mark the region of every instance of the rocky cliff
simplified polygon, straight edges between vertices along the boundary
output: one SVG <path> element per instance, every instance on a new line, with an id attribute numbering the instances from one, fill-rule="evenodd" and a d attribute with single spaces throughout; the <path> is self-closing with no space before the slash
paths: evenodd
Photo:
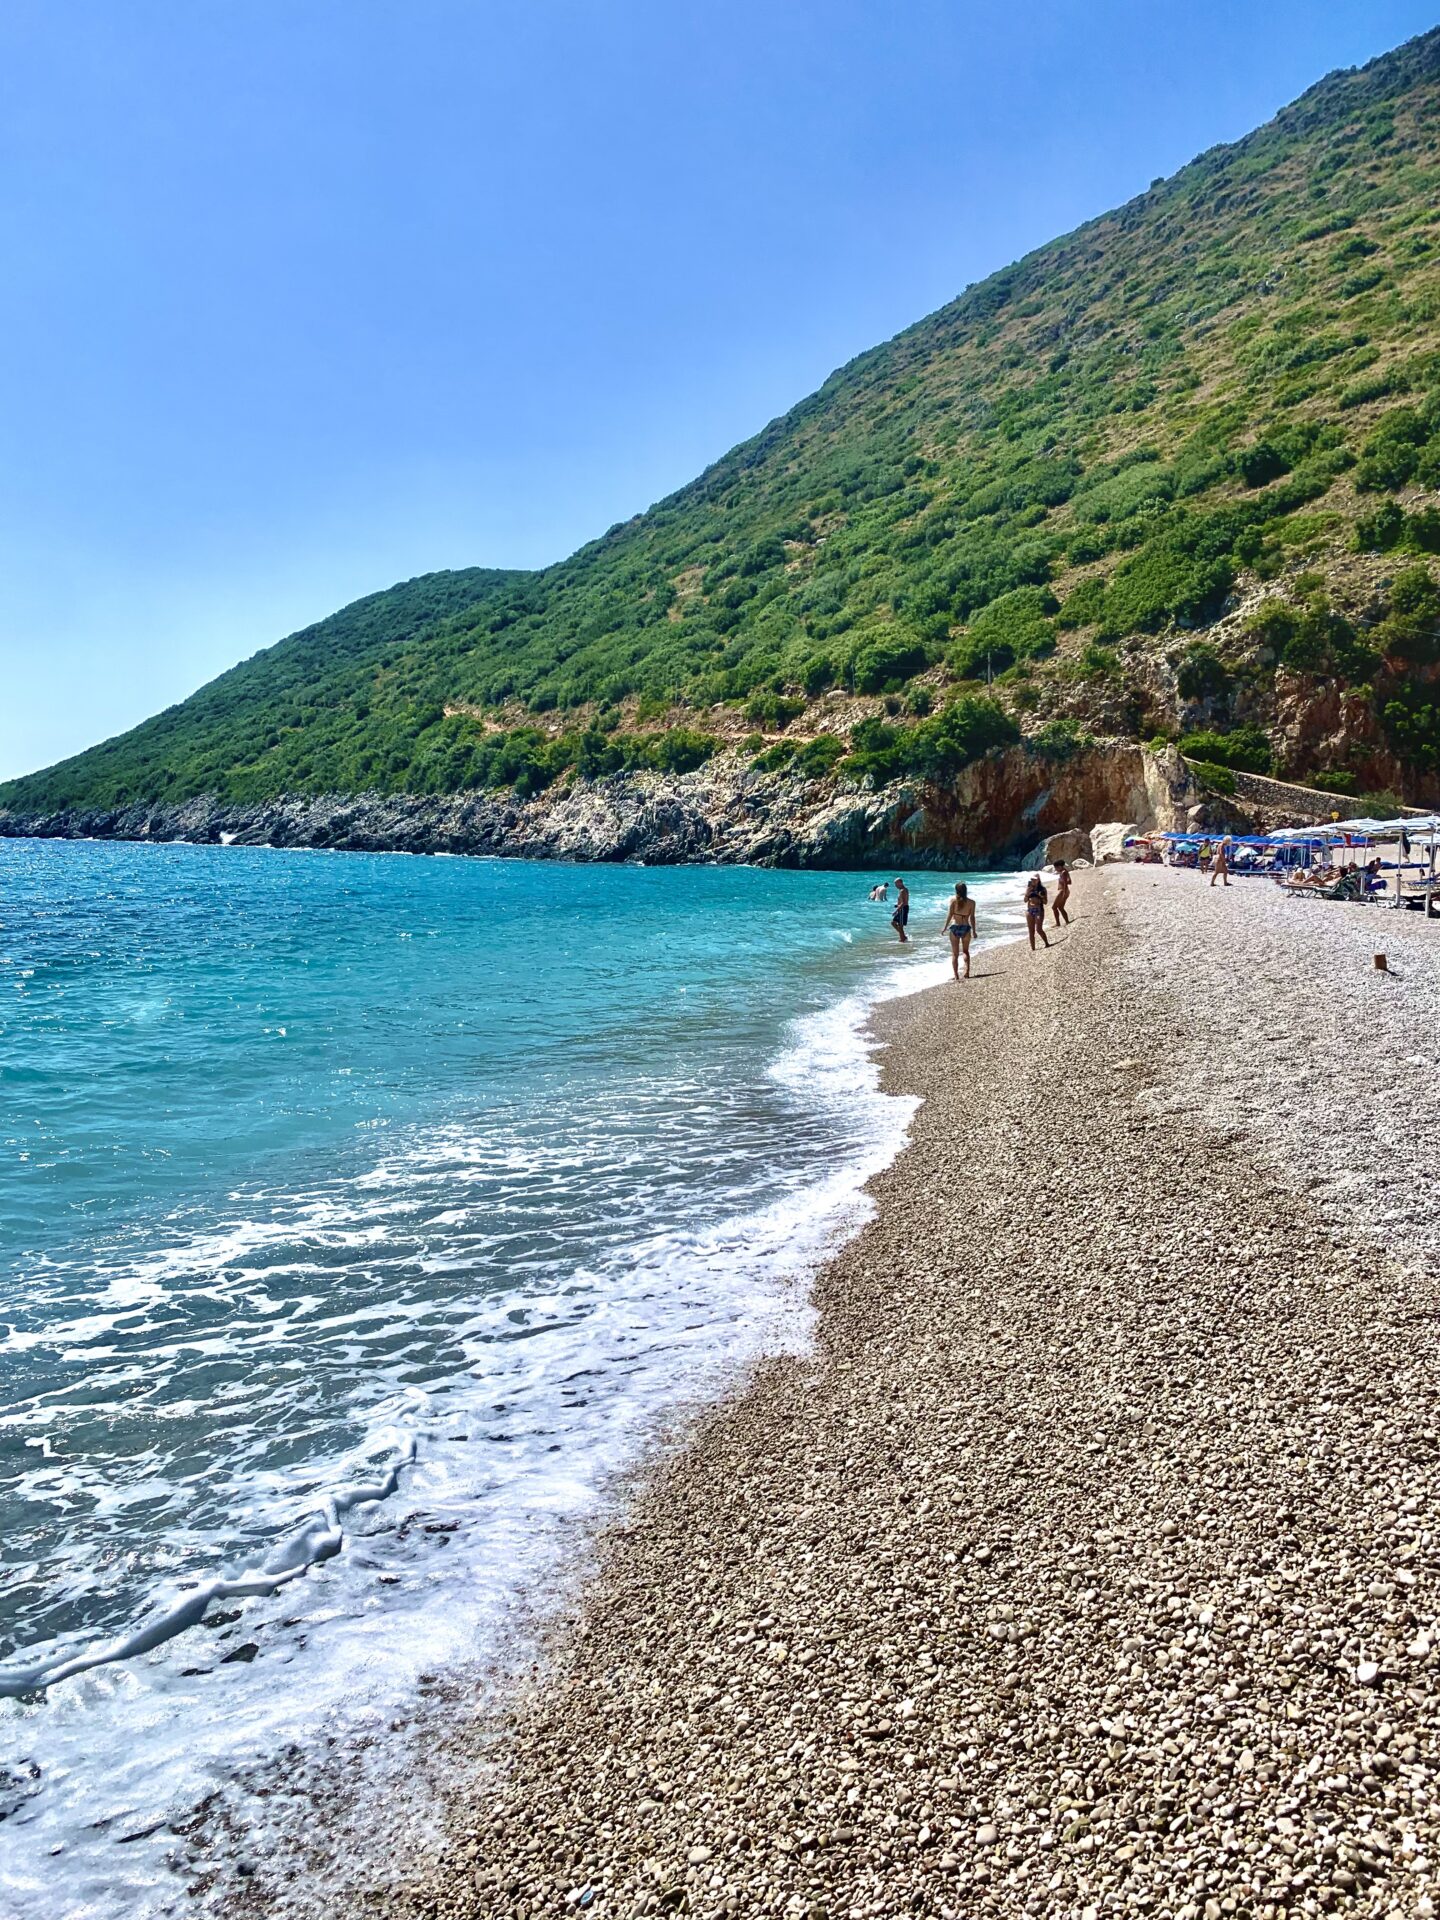
<path id="1" fill-rule="evenodd" d="M 944 786 L 894 785 L 871 791 L 834 779 L 815 781 L 758 773 L 733 754 L 686 775 L 626 774 L 553 788 L 526 802 L 497 794 L 317 796 L 244 804 L 198 799 L 179 805 L 27 815 L 0 811 L 0 837 L 95 838 L 484 855 L 597 862 L 738 863 L 803 868 L 890 866 L 961 868 L 1013 863 L 1050 832 L 1115 819 L 1158 828 L 1187 823 L 1201 797 L 1174 749 L 1157 754 L 1129 742 L 1109 741 L 1057 761 L 1021 747 L 985 755 Z"/>

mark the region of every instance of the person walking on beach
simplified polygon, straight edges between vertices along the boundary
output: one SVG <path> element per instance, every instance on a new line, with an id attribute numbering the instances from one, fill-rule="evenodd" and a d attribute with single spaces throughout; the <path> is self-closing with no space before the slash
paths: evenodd
<path id="1" fill-rule="evenodd" d="M 1210 886 L 1214 886 L 1219 879 L 1225 887 L 1229 887 L 1229 866 L 1228 855 L 1229 843 L 1228 839 L 1222 839 L 1215 851 L 1211 869 Z"/>
<path id="2" fill-rule="evenodd" d="M 1057 859 L 1054 863 L 1057 875 L 1057 888 L 1052 910 L 1053 923 L 1058 927 L 1062 923 L 1069 925 L 1069 918 L 1066 906 L 1072 884 L 1070 871 L 1065 859 Z"/>
<path id="3" fill-rule="evenodd" d="M 1045 913 L 1047 901 L 1047 892 L 1038 873 L 1031 876 L 1026 888 L 1024 898 L 1028 936 L 1031 950 L 1035 949 L 1037 932 L 1044 946 L 1048 948 L 1050 943 L 1045 931 Z"/>
<path id="4" fill-rule="evenodd" d="M 906 930 L 909 914 L 909 891 L 903 878 L 897 877 L 895 882 L 897 903 L 890 922 L 896 930 L 901 943 L 908 943 L 908 936 Z"/>
<path id="5" fill-rule="evenodd" d="M 969 898 L 966 883 L 958 883 L 949 904 L 944 930 L 950 937 L 952 960 L 952 974 L 957 980 L 961 978 L 959 964 L 962 954 L 964 962 L 964 977 L 970 977 L 970 946 L 975 933 L 976 903 Z"/>

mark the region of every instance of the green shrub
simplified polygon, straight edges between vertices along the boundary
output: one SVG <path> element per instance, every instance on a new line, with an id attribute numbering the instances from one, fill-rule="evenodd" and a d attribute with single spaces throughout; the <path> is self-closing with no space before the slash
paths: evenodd
<path id="1" fill-rule="evenodd" d="M 1233 771 L 1225 766 L 1200 760 L 1191 760 L 1187 763 L 1202 785 L 1225 795 L 1233 795 L 1237 789 Z"/>
<path id="2" fill-rule="evenodd" d="M 1077 523 L 1095 525 L 1126 521 L 1145 509 L 1170 501 L 1175 493 L 1175 479 L 1168 469 L 1156 463 L 1146 462 L 1099 479 L 1075 494 L 1074 507 Z"/>
<path id="3" fill-rule="evenodd" d="M 938 781 L 951 777 L 993 747 L 1016 743 L 1020 731 L 1007 713 L 993 701 L 975 696 L 962 696 L 948 703 L 938 714 L 909 726 L 894 726 L 876 717 L 860 722 L 851 733 L 851 752 L 842 769 L 856 778 L 879 785 L 902 777 Z"/>
<path id="4" fill-rule="evenodd" d="M 1343 410 L 1349 410 L 1405 390 L 1408 383 L 1403 375 L 1397 369 L 1362 379 L 1342 390 L 1338 398 L 1338 406 Z"/>
<path id="5" fill-rule="evenodd" d="M 1388 598 L 1390 611 L 1395 615 L 1420 617 L 1432 621 L 1440 619 L 1440 591 L 1428 567 L 1418 563 L 1397 575 L 1391 586 Z"/>
<path id="6" fill-rule="evenodd" d="M 745 718 L 753 725 L 762 726 L 770 731 L 782 731 L 805 710 L 805 700 L 790 698 L 774 693 L 752 695 L 745 708 Z"/>
<path id="7" fill-rule="evenodd" d="M 877 640 L 859 647 L 850 664 L 849 677 L 855 692 L 863 694 L 874 694 L 891 690 L 925 669 L 928 663 L 925 647 L 911 640 Z"/>
<path id="8" fill-rule="evenodd" d="M 1355 816 L 1376 819 L 1396 818 L 1403 813 L 1406 803 L 1402 796 L 1388 790 L 1363 790 L 1355 796 Z"/>
<path id="9" fill-rule="evenodd" d="M 696 769 L 714 755 L 722 743 L 714 736 L 684 727 L 677 727 L 654 737 L 653 764 L 659 771 L 680 774 Z"/>
<path id="10" fill-rule="evenodd" d="M 845 744 L 839 737 L 831 734 L 820 734 L 798 749 L 795 761 L 796 768 L 807 778 L 820 778 L 828 775 L 845 755 Z"/>
<path id="11" fill-rule="evenodd" d="M 951 668 L 961 679 L 982 678 L 986 673 L 999 674 L 1019 661 L 1043 657 L 1055 649 L 1055 629 L 1050 617 L 1059 605 L 1047 588 L 1031 586 L 1017 589 L 997 598 L 975 615 L 966 632 L 956 641 L 948 657 Z"/>
<path id="12" fill-rule="evenodd" d="M 1104 607 L 1106 584 L 1103 576 L 1093 576 L 1076 586 L 1061 605 L 1056 616 L 1056 624 L 1060 629 L 1071 630 L 1094 624 L 1100 619 Z"/>
<path id="13" fill-rule="evenodd" d="M 923 685 L 913 688 L 907 699 L 907 706 L 910 713 L 918 718 L 924 718 L 933 711 L 934 699 L 931 689 Z"/>
<path id="14" fill-rule="evenodd" d="M 1093 737 L 1068 716 L 1060 716 L 1049 721 L 1027 738 L 1025 744 L 1030 751 L 1042 757 L 1064 763 L 1094 745 Z"/>
<path id="15" fill-rule="evenodd" d="M 1251 489 L 1263 486 L 1291 471 L 1291 462 L 1271 440 L 1261 440 L 1235 455 L 1235 469 L 1244 486 Z"/>
<path id="16" fill-rule="evenodd" d="M 1177 671 L 1177 688 L 1182 699 L 1192 701 L 1223 697 L 1230 685 L 1231 677 L 1223 662 L 1213 648 L 1204 643 L 1198 642 L 1188 647 L 1181 657 Z"/>
<path id="17" fill-rule="evenodd" d="M 1425 507 L 1408 514 L 1394 500 L 1388 500 L 1372 514 L 1361 516 L 1356 523 L 1354 544 L 1358 552 L 1380 552 L 1404 550 L 1415 552 L 1440 552 L 1440 509 Z"/>
<path id="18" fill-rule="evenodd" d="M 1240 529 L 1221 514 L 1201 519 L 1198 515 L 1153 538 L 1118 567 L 1107 590 L 1100 624 L 1104 637 L 1119 637 L 1132 632 L 1157 632 L 1173 621 L 1195 621 L 1216 616 L 1232 583 Z"/>
<path id="19" fill-rule="evenodd" d="M 1357 787 L 1357 780 L 1354 774 L 1346 770 L 1328 770 L 1314 773 L 1309 777 L 1308 784 L 1320 790 L 1348 796 L 1354 795 Z"/>
<path id="20" fill-rule="evenodd" d="M 1405 535 L 1407 516 L 1397 502 L 1389 500 L 1371 514 L 1361 516 L 1356 522 L 1355 543 L 1358 552 L 1385 552 L 1399 546 Z"/>
<path id="21" fill-rule="evenodd" d="M 755 770 L 765 773 L 779 772 L 789 767 L 794 760 L 797 752 L 796 744 L 784 740 L 774 743 L 754 758 L 753 763 Z"/>
<path id="22" fill-rule="evenodd" d="M 1078 657 L 1076 668 L 1081 677 L 1089 679 L 1108 678 L 1118 676 L 1120 669 L 1118 657 L 1113 649 L 1096 641 L 1090 641 L 1084 647 Z"/>
<path id="23" fill-rule="evenodd" d="M 1437 689 L 1431 684 L 1407 682 L 1402 684 L 1384 707 L 1383 718 L 1389 743 L 1399 756 L 1411 766 L 1430 774 L 1440 771 L 1440 707 L 1437 703 Z"/>
<path id="24" fill-rule="evenodd" d="M 1360 639 L 1351 623 L 1332 609 L 1325 597 L 1317 595 L 1300 614 L 1294 632 L 1281 651 L 1282 664 L 1291 671 L 1315 676 L 1333 675 L 1356 684 L 1371 680 L 1381 665 L 1378 654 Z"/>
<path id="25" fill-rule="evenodd" d="M 1412 666 L 1431 666 L 1440 656 L 1440 592 L 1427 566 L 1422 563 L 1410 566 L 1397 575 L 1390 588 L 1387 615 L 1373 631 L 1373 638 L 1385 656 Z"/>
<path id="26" fill-rule="evenodd" d="M 1178 743 L 1180 751 L 1186 758 L 1258 774 L 1267 774 L 1272 770 L 1273 757 L 1269 741 L 1263 731 L 1255 726 L 1246 726 L 1228 733 L 1200 730 L 1182 735 Z"/>
<path id="27" fill-rule="evenodd" d="M 800 682 L 806 695 L 813 699 L 835 682 L 836 670 L 833 660 L 827 654 L 813 654 L 805 660 L 800 670 Z"/>
<path id="28" fill-rule="evenodd" d="M 1415 475 L 1432 430 L 1431 420 L 1415 408 L 1402 405 L 1384 414 L 1362 448 L 1362 456 L 1355 471 L 1355 484 L 1359 491 L 1394 491 L 1407 484 Z"/>
<path id="29" fill-rule="evenodd" d="M 1267 646 L 1279 655 L 1294 636 L 1300 617 L 1299 610 L 1279 599 L 1267 599 L 1247 617 L 1243 624 L 1245 632 L 1263 646 Z"/>

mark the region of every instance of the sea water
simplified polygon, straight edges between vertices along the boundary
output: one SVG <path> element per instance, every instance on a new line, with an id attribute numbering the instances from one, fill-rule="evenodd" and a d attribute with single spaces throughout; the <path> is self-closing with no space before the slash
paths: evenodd
<path id="1" fill-rule="evenodd" d="M 667 1414 L 725 1388 L 758 1353 L 804 1342 L 804 1280 L 868 1209 L 862 1186 L 902 1146 L 912 1104 L 880 1094 L 864 1020 L 877 1000 L 948 977 L 943 875 L 913 880 L 912 946 L 899 948 L 867 874 L 580 866 L 223 848 L 0 842 L 0 1914 L 130 1916 L 163 1911 L 213 1882 L 213 1848 L 181 1844 L 198 1805 L 221 1808 L 234 1871 L 281 1797 L 256 1784 L 309 1750 L 373 1744 L 441 1673 L 469 1668 L 502 1638 L 520 1595 L 558 1580 L 569 1545 Z M 984 936 L 1014 935 L 1020 920 L 1014 876 L 971 876 Z"/>

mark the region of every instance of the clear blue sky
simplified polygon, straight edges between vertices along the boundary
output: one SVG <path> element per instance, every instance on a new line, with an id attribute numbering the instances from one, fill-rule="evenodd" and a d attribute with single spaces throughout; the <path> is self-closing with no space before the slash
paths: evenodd
<path id="1" fill-rule="evenodd" d="M 263 645 L 370 590 L 439 566 L 545 564 L 666 493 L 813 388 L 836 366 L 1029 248 L 1122 200 L 1211 144 L 1241 135 L 1331 68 L 1359 62 L 1436 23 L 1438 0 L 707 0 L 5 0 L 0 27 L 0 777 L 36 767 L 133 724 Z"/>

